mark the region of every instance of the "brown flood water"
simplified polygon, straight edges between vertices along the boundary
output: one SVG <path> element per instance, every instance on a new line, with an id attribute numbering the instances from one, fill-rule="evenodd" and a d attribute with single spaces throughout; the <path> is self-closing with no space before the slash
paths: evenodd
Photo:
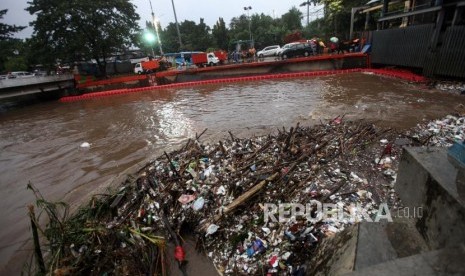
<path id="1" fill-rule="evenodd" d="M 31 246 L 25 243 L 31 237 L 27 215 L 26 206 L 34 201 L 31 191 L 25 190 L 28 182 L 33 183 L 48 200 L 62 200 L 74 204 L 87 200 L 90 192 L 134 165 L 142 166 L 148 160 L 185 143 L 186 139 L 209 128 L 202 140 L 216 140 L 226 137 L 229 130 L 239 136 L 266 134 L 284 126 L 288 128 L 298 122 L 307 125 L 345 114 L 346 119 L 366 119 L 374 121 L 381 125 L 400 129 L 409 128 L 426 119 L 438 118 L 452 112 L 459 103 L 465 103 L 465 97 L 432 91 L 392 79 L 359 73 L 344 75 L 302 79 L 274 80 L 144 92 L 71 103 L 50 102 L 0 111 L 0 183 L 1 195 L 0 208 L 2 212 L 0 219 L 0 275 L 18 275 L 27 254 L 31 252 Z M 92 145 L 87 149 L 79 148 L 84 141 Z"/>

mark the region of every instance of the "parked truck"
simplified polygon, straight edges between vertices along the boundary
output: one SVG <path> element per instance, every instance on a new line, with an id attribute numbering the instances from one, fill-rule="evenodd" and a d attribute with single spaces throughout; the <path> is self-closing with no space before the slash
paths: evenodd
<path id="1" fill-rule="evenodd" d="M 158 60 L 151 60 L 147 61 L 141 61 L 140 63 L 136 63 L 135 67 L 134 68 L 134 73 L 139 74 L 148 73 L 152 73 L 156 71 L 160 68 L 160 65 Z"/>
<path id="2" fill-rule="evenodd" d="M 191 56 L 191 63 L 194 64 L 199 67 L 210 66 L 218 65 L 220 61 L 219 60 L 215 55 L 214 53 L 205 53 L 201 52 L 199 53 L 192 53 Z"/>
<path id="3" fill-rule="evenodd" d="M 213 52 L 218 59 L 220 64 L 225 64 L 228 59 L 228 54 L 227 52 L 222 50 L 218 50 Z"/>

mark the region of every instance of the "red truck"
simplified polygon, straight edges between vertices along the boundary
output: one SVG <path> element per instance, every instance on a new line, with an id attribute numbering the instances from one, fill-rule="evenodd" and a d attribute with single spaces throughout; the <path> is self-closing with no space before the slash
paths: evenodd
<path id="1" fill-rule="evenodd" d="M 228 54 L 227 52 L 222 50 L 218 50 L 213 52 L 218 59 L 220 64 L 224 64 L 228 59 Z"/>
<path id="2" fill-rule="evenodd" d="M 195 66 L 202 67 L 207 65 L 211 66 L 216 65 L 219 63 L 219 59 L 216 57 L 214 53 L 206 53 L 202 52 L 200 53 L 192 53 L 191 56 L 191 63 L 197 65 Z"/>
<path id="3" fill-rule="evenodd" d="M 138 74 L 147 73 L 151 73 L 157 71 L 157 70 L 160 66 L 160 65 L 158 60 L 152 60 L 148 61 L 143 61 L 139 63 L 136 64 L 134 69 L 134 73 Z"/>

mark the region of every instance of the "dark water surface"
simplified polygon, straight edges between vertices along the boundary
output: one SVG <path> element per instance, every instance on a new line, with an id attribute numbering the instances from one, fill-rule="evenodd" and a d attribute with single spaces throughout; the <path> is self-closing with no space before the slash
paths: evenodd
<path id="1" fill-rule="evenodd" d="M 5 110 L 0 113 L 0 187 L 1 191 L 0 242 L 0 275 L 18 274 L 24 260 L 24 254 L 30 252 L 30 245 L 22 245 L 31 237 L 26 206 L 35 201 L 31 191 L 26 190 L 26 185 L 31 181 L 48 200 L 62 200 L 75 204 L 86 200 L 90 192 L 134 165 L 142 166 L 148 160 L 185 143 L 186 139 L 209 128 L 202 140 L 217 140 L 228 136 L 228 130 L 239 136 L 266 134 L 284 126 L 289 127 L 299 122 L 304 126 L 345 114 L 346 119 L 368 118 L 380 125 L 402 129 L 411 127 L 425 119 L 432 119 L 448 114 L 460 103 L 465 103 L 465 97 L 430 91 L 425 88 L 404 83 L 397 80 L 359 73 L 344 75 L 302 79 L 274 80 L 144 92 L 70 103 L 50 102 Z M 84 141 L 92 145 L 87 149 L 79 148 Z"/>

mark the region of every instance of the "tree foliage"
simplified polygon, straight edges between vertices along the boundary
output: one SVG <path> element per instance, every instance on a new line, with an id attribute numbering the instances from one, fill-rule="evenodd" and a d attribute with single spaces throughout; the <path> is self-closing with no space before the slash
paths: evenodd
<path id="1" fill-rule="evenodd" d="M 42 46 L 47 50 L 43 58 L 52 62 L 58 58 L 64 61 L 70 61 L 87 60 L 91 58 L 96 60 L 102 74 L 106 74 L 106 58 L 116 52 L 121 51 L 132 44 L 139 29 L 137 22 L 139 16 L 135 11 L 135 7 L 130 1 L 124 0 L 70 0 L 66 1 L 56 0 L 43 1 L 39 0 L 32 0 L 26 9 L 32 15 L 36 15 L 36 19 L 30 25 L 34 27 L 33 40 L 35 46 Z"/>
<path id="2" fill-rule="evenodd" d="M 302 29 L 302 25 L 301 20 L 302 16 L 302 12 L 295 7 L 292 7 L 288 12 L 282 15 L 281 20 L 282 24 L 287 31 L 292 32 L 298 31 Z"/>
<path id="3" fill-rule="evenodd" d="M 161 37 L 164 48 L 164 52 L 193 51 L 204 51 L 208 48 L 216 48 L 215 40 L 210 27 L 206 25 L 203 18 L 200 18 L 199 24 L 193 21 L 187 20 L 184 21 L 179 24 L 179 27 L 181 35 L 181 39 L 183 43 L 183 47 L 181 49 L 179 42 L 177 31 L 175 23 L 170 23 L 161 33 Z"/>
<path id="4" fill-rule="evenodd" d="M 96 60 L 99 64 L 101 74 L 105 72 L 105 59 L 134 45 L 139 47 L 148 55 L 159 53 L 159 41 L 148 42 L 143 35 L 147 32 L 155 33 L 153 26 L 148 20 L 144 30 L 140 30 L 137 25 L 138 15 L 133 4 L 127 0 L 70 0 L 66 1 L 56 0 L 30 0 L 27 10 L 37 18 L 29 24 L 35 28 L 32 38 L 24 42 L 12 38 L 13 34 L 25 27 L 11 26 L 0 23 L 0 71 L 5 69 L 5 57 L 15 58 L 8 63 L 9 67 L 24 68 L 23 64 L 41 64 L 50 68 L 58 61 L 66 62 Z M 293 6 L 278 19 L 262 13 L 242 14 L 231 19 L 229 24 L 220 17 L 212 27 L 208 26 L 201 17 L 198 23 L 187 19 L 179 24 L 183 47 L 180 46 L 177 29 L 175 23 L 170 23 L 164 28 L 158 25 L 160 39 L 163 43 L 163 52 L 194 51 L 203 51 L 214 49 L 232 50 L 234 46 L 233 42 L 238 40 L 247 41 L 252 37 L 257 50 L 270 45 L 284 44 L 286 39 L 299 32 L 304 39 L 316 36 L 326 39 L 335 35 L 342 39 L 348 39 L 351 8 L 365 5 L 366 0 L 310 0 L 309 2 L 324 6 L 324 16 L 303 27 L 302 22 L 303 15 L 300 9 Z M 354 29 L 360 31 L 364 26 L 364 16 L 355 16 Z M 7 11 L 0 10 L 0 20 Z M 17 58 L 17 53 L 20 48 L 22 58 Z"/>
<path id="5" fill-rule="evenodd" d="M 238 40 L 247 40 L 250 38 L 249 29 L 249 20 L 247 16 L 245 15 L 241 15 L 241 16 L 232 18 L 230 24 L 231 40 L 235 41 Z M 255 25 L 252 27 L 255 28 Z"/>
<path id="6" fill-rule="evenodd" d="M 4 41 L 12 38 L 13 34 L 22 30 L 26 27 L 25 26 L 7 25 L 9 24 L 1 23 L 0 21 L 0 41 Z M 0 19 L 3 19 L 4 15 L 9 11 L 6 9 L 2 10 L 0 10 Z"/>
<path id="7" fill-rule="evenodd" d="M 213 27 L 212 31 L 213 39 L 216 44 L 216 48 L 223 49 L 228 49 L 229 33 L 228 29 L 226 28 L 226 24 L 223 19 L 221 16 Z"/>
<path id="8" fill-rule="evenodd" d="M 18 56 L 22 52 L 23 46 L 21 40 L 13 38 L 14 33 L 18 32 L 24 29 L 26 27 L 22 26 L 10 25 L 0 22 L 0 72 L 5 71 L 23 70 L 28 67 L 24 57 Z M 4 16 L 9 10 L 5 9 L 0 11 L 0 20 L 2 20 Z"/>
<path id="9" fill-rule="evenodd" d="M 211 34 L 211 28 L 205 24 L 203 18 L 200 18 L 200 22 L 201 23 L 197 24 L 193 21 L 189 21 L 187 20 L 181 23 L 180 28 L 182 39 L 184 46 L 184 50 L 192 51 L 196 50 L 200 50 L 204 51 L 213 44 L 213 38 Z"/>
<path id="10" fill-rule="evenodd" d="M 165 53 L 172 52 L 176 52 L 180 51 L 180 46 L 178 38 L 177 31 L 175 23 L 170 22 L 167 26 L 162 32 L 161 37 L 164 47 L 164 51 Z"/>
<path id="11" fill-rule="evenodd" d="M 352 7 L 364 6 L 368 2 L 365 0 L 319 0 L 319 3 L 324 5 L 324 23 L 319 30 L 324 33 L 328 36 L 336 35 L 344 39 L 348 39 L 349 34 L 351 11 Z M 362 30 L 363 28 L 364 22 L 363 18 L 355 18 L 355 30 Z"/>

